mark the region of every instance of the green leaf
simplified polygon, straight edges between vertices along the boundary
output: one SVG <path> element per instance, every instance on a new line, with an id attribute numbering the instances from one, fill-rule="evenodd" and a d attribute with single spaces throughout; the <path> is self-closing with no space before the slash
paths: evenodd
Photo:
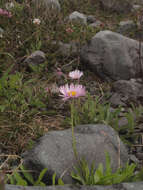
<path id="1" fill-rule="evenodd" d="M 40 184 L 41 181 L 47 171 L 47 168 L 46 168 L 41 171 L 37 181 L 36 181 L 34 185 L 36 185 Z"/>
<path id="2" fill-rule="evenodd" d="M 100 180 L 100 176 L 99 178 L 98 172 L 95 172 L 94 177 L 94 184 L 92 185 L 96 185 Z"/>
<path id="3" fill-rule="evenodd" d="M 103 164 L 100 163 L 95 173 L 99 176 L 99 178 L 103 177 L 104 173 L 103 175 Z"/>
<path id="4" fill-rule="evenodd" d="M 18 185 L 27 186 L 27 182 L 16 172 L 14 172 L 13 176 L 16 181 L 16 185 Z"/>
<path id="5" fill-rule="evenodd" d="M 5 105 L 0 105 L 0 112 L 4 112 L 4 111 L 6 107 Z"/>
<path id="6" fill-rule="evenodd" d="M 34 185 L 34 180 L 31 174 L 25 170 L 24 166 L 21 165 L 20 168 L 21 169 L 24 176 L 30 183 Z"/>
<path id="7" fill-rule="evenodd" d="M 54 173 L 52 177 L 52 185 L 55 185 L 56 183 L 56 179 L 55 181 L 56 177 L 56 173 Z"/>
<path id="8" fill-rule="evenodd" d="M 41 186 L 46 186 L 46 184 L 41 181 L 41 183 L 40 181 L 38 185 Z"/>
<path id="9" fill-rule="evenodd" d="M 10 180 L 10 184 L 15 185 L 15 181 L 13 175 L 7 174 L 8 180 Z"/>
<path id="10" fill-rule="evenodd" d="M 58 180 L 58 185 L 64 185 L 64 183 L 60 177 Z"/>
<path id="11" fill-rule="evenodd" d="M 111 163 L 109 153 L 106 152 L 105 154 L 106 160 L 106 173 L 104 174 L 108 175 L 112 174 Z"/>
<path id="12" fill-rule="evenodd" d="M 79 182 L 80 184 L 85 185 L 86 184 L 83 179 L 83 178 L 78 175 L 77 175 L 72 172 L 71 174 L 72 178 Z"/>

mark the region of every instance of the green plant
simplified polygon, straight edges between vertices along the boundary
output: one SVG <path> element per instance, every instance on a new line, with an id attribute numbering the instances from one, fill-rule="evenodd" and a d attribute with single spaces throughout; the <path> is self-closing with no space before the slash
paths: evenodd
<path id="1" fill-rule="evenodd" d="M 46 97 L 43 91 L 45 91 L 41 88 L 36 91 L 33 85 L 35 81 L 35 79 L 30 79 L 26 81 L 24 80 L 23 75 L 19 72 L 14 73 L 16 74 L 9 74 L 10 71 L 12 67 L 10 67 L 3 75 L 0 79 L 0 112 L 6 112 L 13 116 L 12 117 L 17 116 L 19 117 L 20 115 L 24 118 L 23 116 L 29 116 L 34 114 L 39 110 L 37 109 L 45 108 L 45 103 L 43 102 Z"/>
<path id="2" fill-rule="evenodd" d="M 88 94 L 87 100 L 83 103 L 81 104 L 80 100 L 79 102 L 78 100 L 73 108 L 72 107 L 73 117 L 72 122 L 74 126 L 78 125 L 79 124 L 99 123 L 102 123 L 108 125 L 115 126 L 116 123 L 117 125 L 119 115 L 121 111 L 121 107 L 117 108 L 116 110 L 112 112 L 110 109 L 110 104 L 107 103 L 103 104 L 100 103 L 100 99 L 101 98 L 97 97 L 94 99 Z"/>
<path id="3" fill-rule="evenodd" d="M 139 123 L 141 118 L 142 118 L 143 108 L 141 105 L 138 107 L 134 107 L 136 106 L 132 105 L 132 109 L 130 109 L 124 113 L 124 117 L 127 119 L 127 123 L 122 126 L 118 127 L 115 128 L 118 133 L 119 133 L 120 137 L 123 141 L 125 143 L 129 145 L 130 146 L 137 140 L 140 135 L 141 134 L 135 133 L 135 129 L 136 127 Z"/>
<path id="4" fill-rule="evenodd" d="M 45 68 L 45 64 L 41 64 L 37 65 L 29 64 L 30 69 L 36 74 L 40 76 L 41 75 Z"/>
<path id="5" fill-rule="evenodd" d="M 137 124 L 137 122 L 142 115 L 143 109 L 141 105 L 137 108 L 133 106 L 132 105 L 132 109 L 130 109 L 124 113 L 122 113 L 125 118 L 127 119 L 127 123 L 124 125 L 119 127 L 119 123 L 120 115 L 122 108 L 121 106 L 117 108 L 112 111 L 109 103 L 100 103 L 100 99 L 99 97 L 93 98 L 88 94 L 86 101 L 82 103 L 78 100 L 75 102 L 73 107 L 72 108 L 72 117 L 68 118 L 67 122 L 74 126 L 81 124 L 96 124 L 101 123 L 106 125 L 110 125 L 112 127 L 119 133 L 120 137 L 126 144 L 131 145 L 134 143 L 138 136 L 134 134 L 135 128 Z M 136 121 L 135 119 L 136 116 Z"/>
<path id="6" fill-rule="evenodd" d="M 20 171 L 18 172 L 19 171 L 15 171 L 10 175 L 11 174 L 7 174 L 7 177 L 5 183 L 9 182 L 11 184 L 15 185 L 28 186 L 29 182 L 32 186 L 46 186 L 46 184 L 42 181 L 44 176 L 46 175 L 47 169 L 48 168 L 43 169 L 40 173 L 37 180 L 35 181 L 31 174 L 25 169 L 23 165 L 20 166 Z M 52 184 L 55 185 L 56 185 L 56 175 L 54 172 L 52 179 Z M 64 185 L 64 184 L 61 178 L 59 178 L 58 181 L 58 185 Z"/>
<path id="7" fill-rule="evenodd" d="M 20 3 L 22 4 L 20 4 L 14 1 L 14 6 L 10 9 L 14 14 L 17 18 L 18 19 L 20 19 L 20 17 L 24 10 L 24 4 Z"/>
<path id="8" fill-rule="evenodd" d="M 103 165 L 99 164 L 98 168 L 96 169 L 94 162 L 89 169 L 88 164 L 84 158 L 82 159 L 79 158 L 78 153 L 76 147 L 76 142 L 74 134 L 74 127 L 77 123 L 75 122 L 80 122 L 78 115 L 80 111 L 74 108 L 79 108 L 81 104 L 80 99 L 78 99 L 76 103 L 76 101 L 72 101 L 71 106 L 71 117 L 72 137 L 73 149 L 74 155 L 77 161 L 77 166 L 74 167 L 74 171 L 70 175 L 79 183 L 83 185 L 109 185 L 132 181 L 134 177 L 135 181 L 135 177 L 134 173 L 136 166 L 136 164 L 131 164 L 130 166 L 128 162 L 127 162 L 125 167 L 123 168 L 119 167 L 115 173 L 112 172 L 110 157 L 108 153 L 106 153 L 106 170 L 103 169 Z M 92 100 L 90 96 L 88 94 L 88 99 L 82 107 L 84 111 L 88 116 L 88 118 L 93 119 L 93 117 L 95 122 L 95 113 L 98 119 L 96 121 L 101 122 L 105 124 L 109 124 L 113 119 L 116 119 L 120 112 L 120 109 L 116 110 L 116 112 L 110 112 L 110 105 L 108 105 L 104 107 L 99 104 L 96 98 L 96 103 Z M 130 125 L 131 131 L 134 130 L 134 124 L 133 126 L 134 121 L 131 116 L 131 111 L 127 116 L 129 125 Z M 95 108 L 98 108 L 97 114 Z"/>
<path id="9" fill-rule="evenodd" d="M 143 106 L 141 105 L 140 105 L 136 107 L 136 106 L 132 104 L 132 109 L 134 114 L 136 114 L 133 116 L 137 118 L 137 120 L 141 117 L 142 117 L 143 110 Z"/>
<path id="10" fill-rule="evenodd" d="M 104 171 L 102 163 L 101 165 L 100 163 L 98 167 L 96 170 L 94 162 L 90 168 L 87 163 L 83 158 L 80 162 L 80 166 L 74 167 L 74 171 L 71 174 L 72 177 L 79 183 L 83 185 L 107 185 L 118 184 L 118 183 L 134 181 L 136 178 L 134 173 L 136 166 L 135 164 L 128 165 L 130 164 L 128 162 L 124 168 L 118 168 L 116 172 L 112 173 L 110 158 L 108 153 L 106 153 L 106 168 Z"/>

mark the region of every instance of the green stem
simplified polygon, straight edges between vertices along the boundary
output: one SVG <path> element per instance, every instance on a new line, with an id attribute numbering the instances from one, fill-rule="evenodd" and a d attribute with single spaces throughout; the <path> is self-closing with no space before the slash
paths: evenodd
<path id="1" fill-rule="evenodd" d="M 77 149 L 76 146 L 76 139 L 74 133 L 74 108 L 75 104 L 74 99 L 71 104 L 71 120 L 72 134 L 72 145 L 75 158 L 77 162 L 78 166 L 80 169 L 80 174 L 82 178 L 83 176 L 83 170 L 81 161 L 78 155 Z"/>
<path id="2" fill-rule="evenodd" d="M 79 161 L 78 155 L 76 147 L 76 141 L 74 133 L 74 100 L 71 104 L 71 123 L 72 127 L 71 125 L 72 129 L 72 144 L 74 155 L 77 161 Z"/>

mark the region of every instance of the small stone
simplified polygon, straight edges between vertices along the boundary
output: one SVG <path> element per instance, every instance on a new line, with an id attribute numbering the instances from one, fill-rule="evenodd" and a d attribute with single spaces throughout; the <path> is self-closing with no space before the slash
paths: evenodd
<path id="1" fill-rule="evenodd" d="M 135 163 L 138 164 L 139 162 L 139 161 L 136 157 L 135 155 L 131 154 L 130 156 L 130 160 Z"/>
<path id="2" fill-rule="evenodd" d="M 126 104 L 133 102 L 133 103 L 136 102 L 140 102 L 142 104 L 143 94 L 143 84 L 138 82 L 136 79 L 132 79 L 130 80 L 119 80 L 113 83 L 112 90 L 118 94 L 121 94 L 119 95 L 123 97 L 120 99 L 124 102 L 128 103 Z"/>
<path id="3" fill-rule="evenodd" d="M 129 20 L 125 21 L 121 21 L 119 24 L 119 27 L 117 31 L 118 32 L 122 34 L 126 34 L 130 32 L 131 31 L 136 31 L 134 30 L 138 28 L 137 27 L 135 23 L 133 22 L 135 21 Z"/>
<path id="4" fill-rule="evenodd" d="M 88 15 L 87 17 L 87 21 L 88 23 L 92 23 L 96 22 L 96 20 L 95 16 L 91 15 Z"/>
<path id="5" fill-rule="evenodd" d="M 132 12 L 134 12 L 140 10 L 142 6 L 140 5 L 133 5 Z"/>
<path id="6" fill-rule="evenodd" d="M 122 98 L 120 94 L 116 93 L 113 93 L 113 94 L 110 99 L 111 100 L 109 100 L 112 106 L 114 107 L 118 107 L 119 105 L 126 106 L 126 104 L 121 101 L 121 97 Z"/>
<path id="7" fill-rule="evenodd" d="M 100 0 L 100 3 L 103 8 L 109 11 L 114 11 L 118 13 L 125 13 L 123 14 L 128 13 L 131 11 L 133 3 L 131 0 Z"/>
<path id="8" fill-rule="evenodd" d="M 75 11 L 69 15 L 69 19 L 72 23 L 73 22 L 80 24 L 85 24 L 86 26 L 87 22 L 87 16 L 79 12 Z"/>
<path id="9" fill-rule="evenodd" d="M 123 117 L 119 119 L 118 124 L 119 128 L 127 125 L 128 123 L 128 121 L 126 117 Z"/>
<path id="10" fill-rule="evenodd" d="M 25 63 L 31 64 L 34 65 L 38 65 L 44 63 L 46 59 L 46 57 L 44 53 L 44 52 L 38 50 L 34 52 L 29 56 L 28 56 L 24 62 Z"/>
<path id="11" fill-rule="evenodd" d="M 137 153 L 136 155 L 139 160 L 143 160 L 143 153 Z"/>
<path id="12" fill-rule="evenodd" d="M 102 22 L 98 20 L 95 21 L 95 22 L 89 25 L 90 26 L 94 28 L 96 28 L 102 26 Z"/>

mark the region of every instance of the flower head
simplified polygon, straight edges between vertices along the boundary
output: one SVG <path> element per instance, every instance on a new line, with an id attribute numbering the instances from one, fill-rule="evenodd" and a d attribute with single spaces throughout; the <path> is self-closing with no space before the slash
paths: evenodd
<path id="1" fill-rule="evenodd" d="M 84 73 L 78 70 L 74 70 L 76 71 L 73 71 L 69 73 L 69 77 L 73 79 L 79 79 L 83 74 Z"/>
<path id="2" fill-rule="evenodd" d="M 85 91 L 85 87 L 81 85 L 77 84 L 73 85 L 75 84 L 69 84 L 71 85 L 66 84 L 66 85 L 60 87 L 59 90 L 61 94 L 60 96 L 62 96 L 64 101 L 65 100 L 66 100 L 70 98 L 77 98 L 81 96 L 85 96 L 86 92 Z"/>
<path id="3" fill-rule="evenodd" d="M 7 10 L 14 8 L 14 6 L 15 6 L 13 2 L 9 2 L 11 3 L 6 3 L 5 7 L 6 5 L 6 9 L 9 9 Z"/>
<path id="4" fill-rule="evenodd" d="M 72 28 L 71 29 L 70 27 L 66 29 L 66 32 L 69 33 L 73 33 L 74 32 Z"/>
<path id="5" fill-rule="evenodd" d="M 5 16 L 9 18 L 13 17 L 12 16 L 11 12 L 8 11 L 1 8 L 0 9 L 0 15 Z"/>
<path id="6" fill-rule="evenodd" d="M 40 25 L 41 21 L 40 19 L 36 18 L 34 19 L 33 20 L 33 24 L 35 24 Z"/>
<path id="7" fill-rule="evenodd" d="M 50 92 L 50 91 L 49 87 L 46 87 L 45 90 L 45 92 Z"/>
<path id="8" fill-rule="evenodd" d="M 60 76 L 64 75 L 64 74 L 59 67 L 56 69 L 56 73 L 55 74 L 60 77 Z"/>

